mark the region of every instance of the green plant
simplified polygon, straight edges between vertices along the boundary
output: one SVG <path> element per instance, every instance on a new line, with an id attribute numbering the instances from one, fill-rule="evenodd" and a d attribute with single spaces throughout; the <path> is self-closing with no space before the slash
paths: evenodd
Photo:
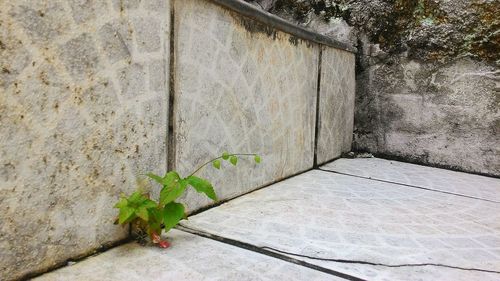
<path id="1" fill-rule="evenodd" d="M 257 164 L 262 161 L 258 154 L 230 154 L 225 152 L 220 156 L 215 158 L 205 163 L 199 167 L 192 173 L 186 177 L 182 177 L 175 171 L 169 171 L 163 177 L 149 172 L 145 175 L 162 186 L 159 197 L 157 201 L 153 200 L 149 197 L 149 193 L 140 188 L 128 196 L 122 195 L 120 199 L 114 207 L 119 209 L 118 223 L 122 225 L 131 224 L 133 228 L 137 229 L 139 238 L 150 237 L 152 242 L 165 248 L 169 246 L 168 242 L 161 240 L 160 236 L 162 228 L 167 232 L 178 224 L 182 219 L 186 218 L 185 209 L 183 204 L 174 201 L 186 191 L 186 189 L 190 186 L 200 193 L 204 194 L 213 201 L 217 201 L 217 197 L 212 184 L 207 180 L 194 175 L 210 163 L 215 169 L 220 169 L 222 161 L 226 161 L 235 166 L 237 165 L 238 157 L 243 156 L 252 156 Z"/>

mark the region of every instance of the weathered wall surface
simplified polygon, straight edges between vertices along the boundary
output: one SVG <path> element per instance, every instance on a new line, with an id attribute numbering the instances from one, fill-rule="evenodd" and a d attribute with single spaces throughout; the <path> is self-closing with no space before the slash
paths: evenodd
<path id="1" fill-rule="evenodd" d="M 467 171 L 500 176 L 500 93 L 499 89 L 500 23 L 500 6 L 497 1 L 481 0 L 430 0 L 408 1 L 371 0 L 361 1 L 329 0 L 256 0 L 252 2 L 269 11 L 337 39 L 355 44 L 360 51 L 357 57 L 357 78 L 354 149 L 367 151 L 391 157 L 399 157 L 408 161 L 454 168 Z"/>
<path id="2" fill-rule="evenodd" d="M 324 48 L 322 51 L 319 103 L 318 125 L 316 160 L 317 164 L 322 164 L 339 157 L 344 153 L 351 151 L 351 146 L 353 138 L 354 109 L 355 93 L 355 56 L 353 53 L 331 48 Z"/>
<path id="3" fill-rule="evenodd" d="M 221 199 L 230 198 L 313 167 L 316 134 L 321 136 L 321 160 L 326 161 L 349 149 L 352 132 L 353 54 L 332 49 L 337 43 L 297 28 L 248 8 L 236 9 L 233 1 L 224 1 L 225 8 L 204 0 L 94 1 L 23 0 L 0 2 L 0 205 L 0 279 L 14 279 L 43 271 L 76 257 L 88 254 L 101 246 L 124 239 L 129 231 L 113 224 L 117 211 L 112 208 L 120 193 L 135 190 L 137 176 L 149 170 L 163 175 L 168 165 L 186 174 L 198 165 L 223 151 L 258 153 L 264 157 L 261 165 L 242 159 L 237 167 L 226 167 L 222 174 L 204 171 L 200 175 L 212 180 Z M 184 200 L 192 212 L 211 203 L 197 193 L 188 193 Z M 325 89 L 318 89 L 321 43 L 323 47 L 324 77 Z M 322 119 L 322 130 L 316 132 L 317 115 Z M 322 111 L 317 112 L 318 91 L 324 97 L 319 101 Z M 324 110 L 335 106 L 335 113 Z M 237 11 L 258 17 L 242 16 Z"/>
<path id="4" fill-rule="evenodd" d="M 282 178 L 311 168 L 313 164 L 315 115 L 319 48 L 317 44 L 296 40 L 288 34 L 267 28 L 255 21 L 249 20 L 209 2 L 198 0 L 180 0 L 175 2 L 175 101 L 174 114 L 175 150 L 174 165 L 181 172 L 188 173 L 211 157 L 218 155 L 224 151 L 262 154 L 263 164 L 255 166 L 252 159 L 241 162 L 241 166 L 224 168 L 223 175 L 210 167 L 202 175 L 212 180 L 221 199 L 233 197 Z M 211 203 L 202 196 L 194 192 L 187 194 L 186 202 L 191 210 Z"/>
<path id="5" fill-rule="evenodd" d="M 150 170 L 164 173 L 166 166 L 167 90 L 168 45 L 169 1 L 96 1 L 16 0 L 12 1 L 0 1 L 0 207 L 0 279 L 8 280 L 51 267 L 70 258 L 89 253 L 100 246 L 126 237 L 128 231 L 112 224 L 117 212 L 112 207 L 119 194 L 135 189 L 136 174 Z"/>

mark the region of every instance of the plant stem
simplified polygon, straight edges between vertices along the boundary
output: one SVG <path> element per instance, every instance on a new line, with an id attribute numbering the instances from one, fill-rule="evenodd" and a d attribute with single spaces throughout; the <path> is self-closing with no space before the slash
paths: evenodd
<path id="1" fill-rule="evenodd" d="M 221 159 L 222 159 L 223 156 L 219 156 L 219 157 L 214 158 L 209 161 L 208 161 L 199 167 L 192 173 L 191 173 L 188 177 L 192 176 L 202 169 L 202 168 L 216 160 Z M 245 154 L 230 154 L 226 155 L 229 157 L 234 156 L 254 156 L 258 154 L 251 153 L 247 153 Z"/>

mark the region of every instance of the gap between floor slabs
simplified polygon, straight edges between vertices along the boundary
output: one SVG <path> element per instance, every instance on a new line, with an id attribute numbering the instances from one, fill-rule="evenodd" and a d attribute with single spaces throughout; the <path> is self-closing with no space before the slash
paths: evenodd
<path id="1" fill-rule="evenodd" d="M 362 176 L 341 172 L 323 169 L 321 168 L 316 168 L 316 170 L 324 172 L 332 173 L 337 174 L 354 177 L 380 182 L 392 184 L 424 190 L 441 193 L 457 196 L 484 201 L 497 204 L 500 204 L 500 202 L 498 201 L 481 198 L 473 196 L 466 195 L 452 192 L 440 190 L 414 185 L 401 183 L 385 180 Z"/>
<path id="2" fill-rule="evenodd" d="M 355 281 L 366 281 L 366 280 L 355 276 L 327 268 L 322 267 L 311 263 L 293 258 L 281 253 L 253 245 L 249 243 L 244 242 L 220 236 L 206 232 L 188 227 L 179 224 L 176 228 L 178 230 L 226 244 L 260 254 L 270 257 L 282 260 L 286 262 L 309 268 L 318 271 L 334 276 L 348 280 Z"/>
<path id="3" fill-rule="evenodd" d="M 479 268 L 471 268 L 442 264 L 437 263 L 391 264 L 377 263 L 368 261 L 358 260 L 339 259 L 318 257 L 305 255 L 289 252 L 266 246 L 261 247 L 245 242 L 225 237 L 189 227 L 180 224 L 175 229 L 230 245 L 241 248 L 264 255 L 306 267 L 332 275 L 349 280 L 365 280 L 358 277 L 323 267 L 290 257 L 293 256 L 316 260 L 340 263 L 376 266 L 392 268 L 413 267 L 423 267 L 427 266 L 440 267 L 466 271 L 472 271 L 496 274 L 500 274 L 500 271 L 491 270 Z"/>

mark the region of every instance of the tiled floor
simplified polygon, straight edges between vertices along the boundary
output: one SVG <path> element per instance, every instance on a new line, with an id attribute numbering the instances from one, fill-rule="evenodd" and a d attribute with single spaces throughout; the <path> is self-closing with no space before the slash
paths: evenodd
<path id="1" fill-rule="evenodd" d="M 177 231 L 170 233 L 174 246 L 168 250 L 140 247 L 133 244 L 122 246 L 73 266 L 42 276 L 43 280 L 144 280 L 335 280 L 341 276 L 348 279 L 383 280 L 500 280 L 500 202 L 500 180 L 479 176 L 378 159 L 340 159 L 321 168 L 336 171 L 313 170 L 236 199 L 183 221 L 184 230 L 198 235 Z M 199 235 L 218 240 L 210 240 Z"/>
<path id="2" fill-rule="evenodd" d="M 494 201 L 500 204 L 500 182 L 498 179 L 447 170 L 406 163 L 376 158 L 360 158 L 358 159 L 339 159 L 321 167 L 321 169 L 363 177 L 394 182 L 448 192 L 473 197 Z"/>
<path id="3" fill-rule="evenodd" d="M 166 250 L 154 247 L 143 247 L 136 243 L 131 243 L 115 248 L 97 256 L 89 258 L 72 266 L 68 266 L 36 278 L 37 281 L 116 281 L 122 281 L 135 280 L 139 281 L 160 280 L 265 280 L 273 281 L 278 280 L 343 280 L 319 271 L 297 265 L 250 251 L 177 230 L 169 232 L 169 237 L 172 242 L 172 246 Z"/>

